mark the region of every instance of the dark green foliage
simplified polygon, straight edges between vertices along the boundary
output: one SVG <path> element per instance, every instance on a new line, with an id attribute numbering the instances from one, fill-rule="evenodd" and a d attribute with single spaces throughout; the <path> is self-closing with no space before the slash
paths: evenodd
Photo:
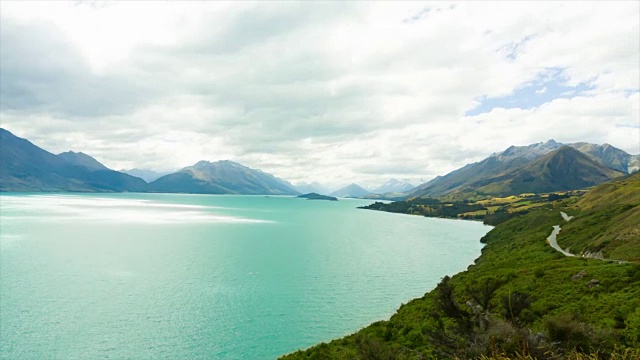
<path id="1" fill-rule="evenodd" d="M 513 325 L 518 326 L 522 326 L 529 322 L 526 317 L 521 317 L 524 310 L 530 307 L 531 303 L 530 295 L 528 294 L 516 291 L 517 292 L 510 292 L 502 297 L 503 318 L 508 319 Z"/>
<path id="2" fill-rule="evenodd" d="M 483 311 L 490 312 L 496 306 L 492 302 L 495 293 L 502 285 L 502 281 L 492 276 L 480 278 L 477 282 L 467 285 L 466 291 L 471 298 L 479 305 L 481 306 Z"/>

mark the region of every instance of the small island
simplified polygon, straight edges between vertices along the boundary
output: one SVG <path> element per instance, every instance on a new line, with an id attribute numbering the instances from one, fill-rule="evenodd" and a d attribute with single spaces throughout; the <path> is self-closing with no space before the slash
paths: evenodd
<path id="1" fill-rule="evenodd" d="M 315 193 L 311 192 L 313 193 L 303 194 L 305 195 L 299 195 L 298 198 L 305 198 L 308 200 L 324 200 L 335 201 L 339 200 L 335 197 L 323 195 Z"/>

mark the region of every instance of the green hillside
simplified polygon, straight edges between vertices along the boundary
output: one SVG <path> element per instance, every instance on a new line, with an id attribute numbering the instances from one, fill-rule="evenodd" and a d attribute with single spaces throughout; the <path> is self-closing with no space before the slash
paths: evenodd
<path id="1" fill-rule="evenodd" d="M 563 231 L 558 237 L 558 241 L 563 248 L 569 248 L 571 252 L 579 254 L 587 252 L 595 256 L 610 259 L 640 262 L 640 173 L 636 173 L 626 178 L 599 186 L 582 197 L 574 204 L 569 206 L 569 212 L 577 216 L 574 220 L 562 226 Z"/>
<path id="2" fill-rule="evenodd" d="M 579 200 L 571 199 L 553 203 L 552 208 L 538 209 L 499 224 L 482 239 L 486 245 L 477 261 L 464 272 L 443 279 L 437 288 L 401 306 L 389 320 L 376 322 L 352 335 L 285 356 L 284 359 L 451 359 L 500 358 L 543 359 L 638 359 L 640 344 L 640 263 L 624 263 L 577 257 L 566 257 L 550 247 L 546 240 L 554 225 L 562 225 L 562 231 L 558 239 L 562 247 L 570 239 L 575 246 L 593 246 L 602 239 L 616 239 L 607 243 L 605 253 L 619 259 L 637 252 L 640 247 L 634 234 L 640 221 L 638 197 L 640 182 L 640 173 L 630 177 L 596 187 Z M 567 224 L 560 215 L 560 210 L 577 217 Z"/>

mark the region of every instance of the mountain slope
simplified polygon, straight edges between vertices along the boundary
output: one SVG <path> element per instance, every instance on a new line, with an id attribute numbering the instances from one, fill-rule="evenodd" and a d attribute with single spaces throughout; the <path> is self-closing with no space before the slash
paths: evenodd
<path id="1" fill-rule="evenodd" d="M 289 183 L 270 174 L 244 166 L 234 162 L 225 160 L 215 162 L 201 161 L 192 166 L 184 168 L 175 173 L 163 176 L 149 184 L 150 190 L 156 192 L 186 193 L 221 194 L 236 194 L 295 195 L 299 194 Z"/>
<path id="2" fill-rule="evenodd" d="M 600 185 L 587 193 L 569 208 L 568 212 L 575 216 L 573 220 L 563 226 L 557 242 L 564 248 L 569 248 L 570 252 L 577 254 L 594 254 L 599 257 L 610 259 L 632 261 L 640 261 L 640 171 L 621 179 Z M 592 224 L 598 224 L 598 228 L 594 228 Z"/>
<path id="3" fill-rule="evenodd" d="M 479 162 L 470 164 L 443 176 L 438 177 L 428 182 L 417 187 L 409 193 L 407 197 L 440 196 L 468 187 L 473 183 L 488 178 L 492 176 L 521 166 L 530 161 L 524 157 L 518 157 L 503 160 L 492 156 Z"/>
<path id="4" fill-rule="evenodd" d="M 92 157 L 82 152 L 77 152 L 69 151 L 56 155 L 60 158 L 71 164 L 81 166 L 89 169 L 98 170 L 110 170 L 102 164 Z"/>
<path id="5" fill-rule="evenodd" d="M 358 185 L 354 183 L 344 187 L 329 194 L 329 196 L 339 197 L 346 198 L 360 198 L 365 196 L 372 193 L 371 192 Z"/>
<path id="6" fill-rule="evenodd" d="M 570 146 L 578 150 L 583 153 L 587 154 L 596 158 L 603 162 L 606 166 L 624 173 L 630 173 L 638 169 L 634 167 L 634 156 L 629 154 L 622 150 L 614 147 L 608 144 L 599 145 L 582 142 L 567 145 Z"/>
<path id="7" fill-rule="evenodd" d="M 27 140 L 18 137 L 6 130 L 0 128 L 0 191 L 84 191 L 88 192 L 101 191 L 146 191 L 146 184 L 143 180 L 105 168 L 101 169 L 90 168 L 69 162 L 62 157 L 57 156 L 38 147 Z M 86 160 L 83 156 L 79 158 Z"/>
<path id="8" fill-rule="evenodd" d="M 470 188 L 481 193 L 493 195 L 512 195 L 524 193 L 539 193 L 587 188 L 624 175 L 623 173 L 609 168 L 592 158 L 571 147 L 564 146 L 516 169 L 508 171 L 502 174 L 470 184 Z"/>
<path id="9" fill-rule="evenodd" d="M 135 169 L 126 170 L 122 169 L 120 172 L 133 176 L 138 177 L 149 183 L 163 176 L 170 174 L 170 172 L 156 172 L 151 170 L 139 169 L 133 168 Z"/>
<path id="10" fill-rule="evenodd" d="M 512 146 L 502 152 L 493 154 L 482 161 L 470 164 L 443 176 L 439 176 L 424 184 L 420 185 L 408 194 L 407 198 L 429 196 L 440 196 L 465 191 L 472 193 L 478 185 L 489 179 L 519 168 L 564 146 L 563 144 L 550 140 L 548 142 L 516 147 Z M 607 144 L 599 145 L 584 143 L 576 143 L 567 145 L 591 157 L 593 161 L 599 162 L 603 165 L 623 172 L 632 171 L 638 167 L 637 160 L 638 155 L 630 155 L 623 151 Z"/>
<path id="11" fill-rule="evenodd" d="M 371 192 L 378 194 L 393 193 L 402 193 L 407 192 L 412 190 L 415 186 L 407 182 L 395 179 L 392 178 L 382 185 L 375 189 Z"/>

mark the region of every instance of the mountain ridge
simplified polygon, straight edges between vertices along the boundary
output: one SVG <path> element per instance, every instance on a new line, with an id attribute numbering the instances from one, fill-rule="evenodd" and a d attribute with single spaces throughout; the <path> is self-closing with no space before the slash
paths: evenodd
<path id="1" fill-rule="evenodd" d="M 67 151 L 59 154 L 57 156 L 63 159 L 67 162 L 76 165 L 85 167 L 90 169 L 101 170 L 111 170 L 101 163 L 94 158 L 82 152 Z"/>
<path id="2" fill-rule="evenodd" d="M 415 188 L 415 186 L 405 181 L 394 179 L 396 178 L 391 178 L 386 182 L 378 187 L 372 190 L 372 193 L 379 194 L 383 195 L 389 193 L 401 193 L 408 192 Z"/>
<path id="3" fill-rule="evenodd" d="M 16 136 L 0 127 L 0 191 L 56 191 L 99 192 L 146 191 L 146 183 L 141 179 L 109 169 L 92 158 L 75 153 L 57 156 L 39 147 L 27 140 Z M 77 164 L 89 161 L 92 167 Z M 71 157 L 73 162 L 66 161 L 64 157 Z"/>
<path id="4" fill-rule="evenodd" d="M 270 174 L 257 169 L 253 169 L 229 160 L 222 160 L 214 162 L 202 160 L 193 165 L 185 167 L 174 173 L 162 176 L 149 184 L 149 190 L 153 192 L 186 193 L 217 194 L 243 194 L 266 195 L 298 195 L 299 193 L 291 184 Z"/>
<path id="5" fill-rule="evenodd" d="M 353 184 L 348 185 L 337 190 L 328 195 L 331 196 L 341 198 L 360 198 L 372 193 L 368 190 L 355 183 L 351 183 Z"/>
<path id="6" fill-rule="evenodd" d="M 447 174 L 435 178 L 418 186 L 405 197 L 408 198 L 429 196 L 434 197 L 450 195 L 467 191 L 465 197 L 476 191 L 478 187 L 484 187 L 486 191 L 491 178 L 495 179 L 497 175 L 504 175 L 517 169 L 523 167 L 541 157 L 566 146 L 574 149 L 590 157 L 593 161 L 598 162 L 603 166 L 624 172 L 623 170 L 633 171 L 637 168 L 636 163 L 640 163 L 640 155 L 631 155 L 608 144 L 601 145 L 585 143 L 563 144 L 550 139 L 550 141 L 537 143 L 526 146 L 511 146 L 501 152 L 495 153 L 480 161 L 466 165 Z M 494 191 L 488 192 L 494 195 L 498 194 Z M 525 188 L 523 192 L 530 192 Z M 532 187 L 531 192 L 536 192 Z"/>

